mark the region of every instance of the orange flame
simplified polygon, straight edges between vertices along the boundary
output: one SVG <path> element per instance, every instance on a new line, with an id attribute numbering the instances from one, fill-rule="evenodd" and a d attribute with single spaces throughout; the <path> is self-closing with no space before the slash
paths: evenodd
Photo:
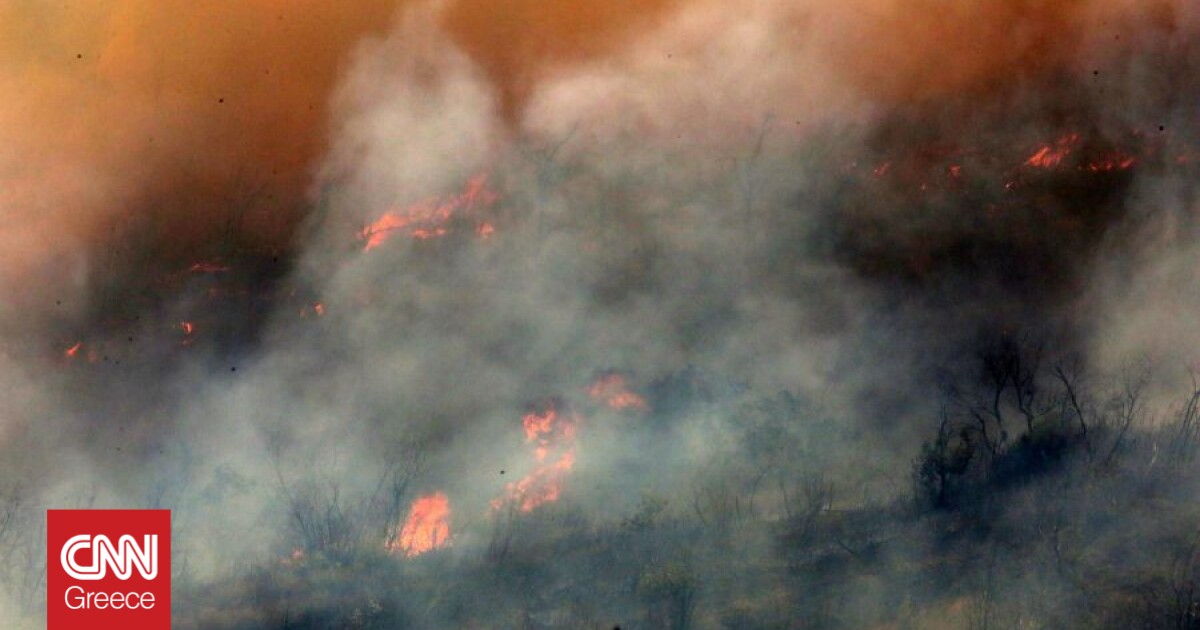
<path id="1" fill-rule="evenodd" d="M 447 232 L 447 224 L 454 215 L 460 211 L 489 206 L 499 198 L 488 186 L 486 175 L 481 174 L 471 178 L 461 194 L 444 199 L 433 198 L 419 202 L 401 210 L 389 211 L 359 232 L 359 239 L 364 241 L 364 251 L 368 251 L 381 245 L 397 233 L 405 233 L 414 239 L 423 240 L 444 236 Z M 475 229 L 480 238 L 489 237 L 495 228 L 489 223 L 479 223 Z"/>
<path id="2" fill-rule="evenodd" d="M 506 485 L 504 496 L 491 502 L 492 509 L 498 510 L 507 503 L 515 505 L 521 512 L 529 512 L 545 504 L 557 501 L 561 493 L 563 478 L 573 468 L 575 459 L 575 416 L 562 416 L 554 404 L 548 404 L 544 410 L 527 412 L 521 419 L 527 442 L 534 444 L 535 468 L 522 479 Z"/>
<path id="3" fill-rule="evenodd" d="M 1117 170 L 1126 170 L 1133 166 L 1136 162 L 1136 158 L 1122 155 L 1116 155 L 1093 161 L 1086 165 L 1086 170 L 1093 172 L 1105 172 Z"/>
<path id="4" fill-rule="evenodd" d="M 1079 140 L 1079 135 L 1075 132 L 1059 138 L 1053 145 L 1049 144 L 1043 145 L 1031 156 L 1024 162 L 1028 166 L 1043 168 L 1052 168 L 1058 166 L 1072 151 Z"/>
<path id="5" fill-rule="evenodd" d="M 297 566 L 303 564 L 306 555 L 303 549 L 298 547 L 292 549 L 290 556 L 280 559 L 280 564 L 284 566 Z"/>
<path id="6" fill-rule="evenodd" d="M 183 333 L 184 337 L 180 344 L 182 346 L 191 346 L 194 340 L 193 334 L 195 333 L 196 327 L 194 323 L 189 321 L 183 321 L 179 323 L 179 328 Z"/>
<path id="7" fill-rule="evenodd" d="M 612 409 L 622 411 L 646 411 L 649 407 L 645 399 L 628 388 L 624 376 L 616 372 L 603 375 L 588 388 L 588 394 L 594 399 L 603 403 Z"/>
<path id="8" fill-rule="evenodd" d="M 570 448 L 552 463 L 538 466 L 529 474 L 517 482 L 511 483 L 506 487 L 506 499 L 493 501 L 492 508 L 499 508 L 507 501 L 515 503 L 521 512 L 530 512 L 546 504 L 556 502 L 561 495 L 563 478 L 573 468 L 575 456 L 574 449 Z"/>
<path id="9" fill-rule="evenodd" d="M 525 414 L 522 418 L 522 422 L 527 442 L 531 442 L 546 434 L 549 434 L 556 422 L 557 418 L 557 411 L 552 406 L 542 413 L 532 412 Z"/>
<path id="10" fill-rule="evenodd" d="M 406 557 L 413 557 L 448 545 L 450 537 L 449 521 L 451 513 L 449 501 L 445 493 L 437 492 L 417 498 L 411 505 L 409 516 L 398 537 L 387 545 L 390 552 L 403 552 Z"/>

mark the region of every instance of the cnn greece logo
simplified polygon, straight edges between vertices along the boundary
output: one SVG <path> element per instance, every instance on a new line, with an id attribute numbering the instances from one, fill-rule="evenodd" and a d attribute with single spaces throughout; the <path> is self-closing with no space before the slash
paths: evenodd
<path id="1" fill-rule="evenodd" d="M 170 513 L 166 510 L 49 510 L 47 517 L 47 625 L 49 630 L 82 629 L 162 630 L 170 627 Z"/>
<path id="2" fill-rule="evenodd" d="M 119 538 L 117 545 L 113 545 L 108 536 L 81 534 L 71 538 L 63 545 L 60 556 L 61 563 L 65 572 L 74 579 L 88 581 L 105 579 L 107 569 L 111 566 L 116 577 L 121 580 L 129 580 L 135 567 L 144 579 L 153 580 L 157 577 L 158 557 L 158 535 L 144 535 L 142 546 L 138 546 L 133 536 L 124 535 Z M 82 550 L 91 550 L 92 561 L 91 565 L 80 565 L 76 559 L 76 554 Z"/>

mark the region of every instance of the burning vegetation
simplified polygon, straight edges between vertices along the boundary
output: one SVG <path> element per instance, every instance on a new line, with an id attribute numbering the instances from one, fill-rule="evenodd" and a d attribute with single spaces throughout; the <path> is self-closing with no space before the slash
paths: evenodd
<path id="1" fill-rule="evenodd" d="M 387 545 L 389 550 L 411 557 L 447 546 L 450 541 L 450 517 L 451 513 L 449 501 L 445 494 L 439 492 L 416 499 L 411 506 L 408 517 L 396 538 Z"/>
<path id="2" fill-rule="evenodd" d="M 507 504 L 515 505 L 523 512 L 529 512 L 545 504 L 559 500 L 565 476 L 571 471 L 575 461 L 575 440 L 578 417 L 566 411 L 560 411 L 561 403 L 553 401 L 543 404 L 540 409 L 527 412 L 522 419 L 526 442 L 533 447 L 534 469 L 521 479 L 506 485 L 504 496 L 491 502 L 492 510 L 499 510 Z"/>
<path id="3" fill-rule="evenodd" d="M 223 7 L 130 1 L 105 7 L 0 7 L 0 31 L 29 46 L 0 52 L 13 102 L 0 105 L 0 208 L 12 218 L 0 232 L 0 556 L 0 616 L 38 626 L 44 605 L 41 525 L 46 507 L 165 507 L 173 510 L 173 623 L 180 628 L 1059 628 L 1200 629 L 1200 570 L 1196 561 L 1200 458 L 1200 298 L 1200 10 L 1181 0 L 896 2 L 732 3 L 648 0 L 620 9 L 578 0 L 548 6 L 526 0 L 368 3 L 359 11 L 254 1 Z"/>
<path id="4" fill-rule="evenodd" d="M 472 178 L 462 193 L 445 199 L 430 199 L 407 206 L 402 209 L 387 212 L 362 230 L 358 237 L 364 242 L 363 250 L 368 251 L 379 246 L 396 234 L 402 234 L 414 239 L 421 240 L 445 236 L 452 219 L 463 220 L 463 215 L 478 214 L 497 201 L 497 196 L 487 185 L 486 176 L 481 174 Z M 483 239 L 494 233 L 493 224 L 481 219 L 475 223 L 474 231 Z"/>

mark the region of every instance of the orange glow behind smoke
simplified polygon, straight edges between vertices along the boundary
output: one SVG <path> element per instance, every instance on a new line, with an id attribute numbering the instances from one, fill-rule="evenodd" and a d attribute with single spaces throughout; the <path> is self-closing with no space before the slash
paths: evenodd
<path id="1" fill-rule="evenodd" d="M 395 0 L 363 0 L 352 9 L 330 2 L 257 0 L 211 3 L 186 0 L 86 0 L 82 2 L 0 2 L 0 87 L 7 96 L 0 104 L 0 136 L 7 151 L 0 158 L 0 185 L 5 216 L 20 227 L 0 235 L 5 264 L 0 266 L 0 284 L 26 285 L 17 271 L 63 255 L 56 247 L 33 247 L 38 243 L 60 243 L 73 248 L 123 237 L 125 225 L 155 224 L 157 252 L 167 257 L 191 255 L 224 238 L 232 216 L 239 212 L 238 237 L 253 246 L 285 247 L 300 219 L 313 162 L 326 152 L 329 101 L 346 62 L 359 39 L 387 28 Z"/>
<path id="2" fill-rule="evenodd" d="M 564 477 L 572 470 L 575 460 L 575 448 L 576 416 L 561 414 L 556 405 L 548 404 L 544 410 L 527 412 L 521 419 L 527 442 L 534 445 L 535 468 L 522 479 L 506 485 L 504 496 L 491 502 L 491 507 L 496 511 L 507 504 L 514 505 L 522 512 L 529 512 L 545 504 L 557 501 L 561 494 Z"/>
<path id="3" fill-rule="evenodd" d="M 364 251 L 368 251 L 381 245 L 397 233 L 406 234 L 412 238 L 422 240 L 443 236 L 447 233 L 447 224 L 459 212 L 468 212 L 490 206 L 499 196 L 488 187 L 486 175 L 480 174 L 471 179 L 462 193 L 445 199 L 428 199 L 399 210 L 390 211 L 363 229 L 359 234 L 360 240 L 364 241 Z M 483 239 L 495 232 L 491 223 L 481 222 L 476 227 L 476 233 Z"/>
<path id="4" fill-rule="evenodd" d="M 1127 12 L 1149 14 L 1169 4 L 1161 0 L 1090 0 L 1082 2 L 1015 2 L 1011 0 L 970 0 L 948 3 L 937 0 L 852 0 L 848 2 L 819 2 L 812 5 L 817 12 L 827 11 L 836 16 L 841 30 L 835 31 L 826 51 L 841 78 L 877 102 L 920 103 L 951 95 L 993 90 L 1003 83 L 996 78 L 1028 75 L 1030 69 L 1057 68 L 1075 56 L 1085 35 L 1100 25 L 1118 24 L 1117 17 Z"/>
<path id="5" fill-rule="evenodd" d="M 630 390 L 627 386 L 624 376 L 618 373 L 612 373 L 602 376 L 588 388 L 589 396 L 615 410 L 624 411 L 628 410 L 637 411 L 645 411 L 649 408 L 644 398 Z"/>
<path id="6" fill-rule="evenodd" d="M 402 552 L 407 557 L 412 557 L 449 545 L 450 529 L 449 521 L 451 514 L 449 501 L 445 493 L 437 492 L 419 498 L 412 503 L 409 515 L 397 538 L 388 545 L 388 549 L 393 552 Z"/>

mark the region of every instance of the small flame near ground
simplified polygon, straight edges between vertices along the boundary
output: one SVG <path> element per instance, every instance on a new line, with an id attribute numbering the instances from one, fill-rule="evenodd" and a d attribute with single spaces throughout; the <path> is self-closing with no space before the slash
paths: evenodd
<path id="1" fill-rule="evenodd" d="M 230 267 L 218 261 L 200 261 L 189 267 L 188 272 L 193 273 L 225 273 L 231 271 Z"/>
<path id="2" fill-rule="evenodd" d="M 450 522 L 451 510 L 449 500 L 444 493 L 437 492 L 418 498 L 412 503 L 407 520 L 396 538 L 388 543 L 387 548 L 394 553 L 402 553 L 407 557 L 413 557 L 448 545 L 450 538 Z"/>
<path id="3" fill-rule="evenodd" d="M 190 346 L 194 340 L 193 336 L 196 330 L 196 327 L 194 323 L 189 321 L 183 321 L 179 323 L 179 329 L 184 333 L 184 338 L 180 343 L 184 346 Z"/>
<path id="4" fill-rule="evenodd" d="M 288 557 L 280 559 L 280 564 L 283 566 L 298 566 L 304 563 L 306 555 L 303 549 L 299 547 L 294 547 Z"/>
<path id="5" fill-rule="evenodd" d="M 1088 171 L 1095 172 L 1102 172 L 1118 170 L 1125 170 L 1130 168 L 1136 164 L 1136 158 L 1121 154 L 1113 154 L 1112 156 L 1106 157 L 1089 163 L 1085 167 Z"/>
<path id="6" fill-rule="evenodd" d="M 90 363 L 95 363 L 99 360 L 99 356 L 95 348 L 90 345 L 85 344 L 81 341 L 79 341 L 65 349 L 63 354 L 65 359 L 70 360 L 83 359 Z"/>
<path id="7" fill-rule="evenodd" d="M 1082 144 L 1080 133 L 1067 133 L 1051 143 L 1041 145 L 1025 162 L 1025 166 L 1047 169 L 1063 166 L 1068 157 Z M 1077 167 L 1081 169 L 1095 173 L 1130 169 L 1137 163 L 1136 157 L 1116 151 L 1111 151 L 1107 154 Z"/>
<path id="8" fill-rule="evenodd" d="M 424 240 L 447 235 L 449 221 L 457 214 L 487 207 L 494 203 L 499 197 L 487 184 L 487 175 L 479 174 L 469 180 L 465 188 L 460 194 L 445 198 L 436 198 L 424 200 L 401 209 L 388 211 L 381 217 L 360 231 L 358 237 L 364 244 L 363 251 L 369 251 L 381 245 L 396 234 L 406 234 L 413 239 Z M 491 223 L 482 221 L 476 224 L 475 231 L 480 238 L 489 238 L 496 230 Z"/>
<path id="9" fill-rule="evenodd" d="M 1080 138 L 1078 133 L 1070 133 L 1059 138 L 1052 144 L 1043 145 L 1024 163 L 1029 166 L 1044 168 L 1052 168 L 1058 166 L 1073 150 L 1078 143 Z"/>
<path id="10" fill-rule="evenodd" d="M 506 505 L 514 505 L 522 512 L 530 512 L 545 504 L 557 501 L 561 494 L 564 478 L 572 470 L 575 460 L 575 436 L 578 417 L 573 414 L 562 412 L 556 402 L 545 403 L 541 409 L 528 412 L 521 419 L 527 443 L 532 444 L 534 448 L 535 468 L 520 480 L 507 484 L 503 496 L 491 501 L 492 510 L 499 510 Z"/>

